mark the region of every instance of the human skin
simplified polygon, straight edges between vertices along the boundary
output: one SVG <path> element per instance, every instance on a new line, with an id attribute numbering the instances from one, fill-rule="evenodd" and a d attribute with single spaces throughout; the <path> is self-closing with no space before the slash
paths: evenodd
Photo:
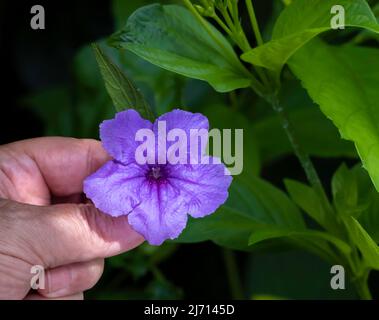
<path id="1" fill-rule="evenodd" d="M 131 229 L 126 216 L 115 218 L 101 213 L 88 201 L 83 197 L 82 190 L 83 180 L 110 159 L 99 142 L 94 140 L 53 137 L 26 140 L 0 146 L 0 299 L 82 299 L 84 291 L 94 286 L 100 278 L 103 271 L 104 258 L 116 255 L 134 248 L 144 241 L 143 237 Z M 44 266 L 45 272 L 45 289 L 31 290 L 31 280 L 34 275 L 30 269 L 36 265 Z"/>

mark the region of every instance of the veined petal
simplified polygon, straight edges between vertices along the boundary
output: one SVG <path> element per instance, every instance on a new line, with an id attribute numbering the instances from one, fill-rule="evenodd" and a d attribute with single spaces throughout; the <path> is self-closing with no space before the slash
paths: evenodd
<path id="1" fill-rule="evenodd" d="M 173 239 L 179 236 L 185 227 L 187 222 L 187 210 L 186 199 L 182 197 L 174 187 L 166 183 L 159 184 L 146 182 L 140 192 L 141 196 L 144 200 L 128 215 L 128 220 L 133 229 L 143 235 L 148 242 L 153 245 L 160 245 L 167 239 Z"/>
<path id="2" fill-rule="evenodd" d="M 209 123 L 207 117 L 199 113 L 194 113 L 177 109 L 176 109 L 164 114 L 157 119 L 154 124 L 154 132 L 156 132 L 156 127 L 157 121 L 166 121 L 167 127 L 167 131 L 177 128 L 177 129 L 181 129 L 189 133 L 189 129 L 204 129 L 209 130 Z"/>
<path id="3" fill-rule="evenodd" d="M 105 213 L 115 217 L 128 214 L 130 212 L 141 202 L 139 189 L 140 190 L 145 180 L 145 167 L 132 163 L 127 166 L 112 160 L 107 163 L 97 171 L 85 179 L 83 190 L 87 197 L 92 200 L 96 207 Z"/>
<path id="4" fill-rule="evenodd" d="M 185 133 L 186 139 L 185 143 L 186 155 L 183 155 L 184 159 L 186 159 L 186 163 L 189 163 L 191 158 L 197 159 L 199 163 L 201 156 L 205 153 L 208 137 L 209 123 L 207 117 L 199 113 L 193 113 L 177 109 L 162 115 L 154 122 L 153 129 L 156 137 L 161 137 L 161 133 L 159 130 L 159 126 L 161 126 L 162 122 L 165 123 L 166 131 L 167 136 L 171 130 L 176 129 L 180 129 Z M 201 138 L 194 139 L 198 142 L 198 148 L 194 150 L 190 150 L 191 136 L 191 128 L 193 132 L 199 130 L 203 130 L 198 132 Z M 165 150 L 163 150 L 156 147 L 157 151 L 165 152 L 177 141 L 167 141 Z M 205 142 L 204 144 L 200 143 L 202 138 Z"/>
<path id="5" fill-rule="evenodd" d="M 203 217 L 214 212 L 225 202 L 228 197 L 228 189 L 232 181 L 232 177 L 229 175 L 225 175 L 225 166 L 222 164 L 217 164 L 214 157 L 207 157 L 210 164 L 186 165 L 182 165 L 170 166 L 170 175 L 169 182 L 176 190 L 180 190 L 181 196 L 186 199 L 187 209 L 188 214 L 195 218 Z"/>
<path id="6" fill-rule="evenodd" d="M 151 122 L 140 117 L 139 113 L 132 109 L 131 109 L 117 113 L 114 119 L 104 121 L 100 126 L 100 137 L 104 148 L 113 158 L 125 164 L 135 162 L 135 154 L 136 148 L 142 143 L 136 141 L 135 138 L 136 132 L 140 129 L 148 129 L 152 130 L 153 126 Z"/>

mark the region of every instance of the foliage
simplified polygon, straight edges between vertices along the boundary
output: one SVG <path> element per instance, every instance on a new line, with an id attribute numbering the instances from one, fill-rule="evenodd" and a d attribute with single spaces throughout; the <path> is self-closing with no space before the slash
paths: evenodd
<path id="1" fill-rule="evenodd" d="M 170 257 L 183 244 L 196 243 L 210 240 L 219 246 L 244 252 L 255 267 L 247 272 L 246 281 L 257 281 L 260 273 L 279 272 L 275 267 L 268 268 L 276 258 L 269 258 L 262 267 L 260 257 L 273 257 L 276 250 L 297 250 L 284 261 L 298 271 L 295 258 L 301 250 L 310 253 L 322 270 L 333 264 L 343 265 L 349 278 L 348 291 L 339 295 L 324 287 L 312 295 L 307 288 L 303 297 L 342 298 L 359 296 L 364 299 L 372 298 L 366 283 L 371 270 L 379 270 L 379 166 L 376 160 L 379 156 L 379 113 L 378 109 L 379 53 L 376 43 L 372 48 L 358 46 L 367 39 L 378 39 L 379 23 L 366 0 L 342 0 L 338 2 L 345 8 L 346 26 L 351 27 L 344 31 L 330 31 L 331 9 L 335 0 L 294 0 L 274 3 L 279 14 L 274 10 L 265 31 L 261 34 L 253 6 L 257 1 L 219 0 L 184 1 L 174 4 L 153 4 L 149 1 L 133 1 L 134 12 L 122 1 L 114 1 L 114 13 L 118 30 L 104 43 L 94 46 L 94 56 L 88 46 L 79 52 L 74 64 L 76 85 L 74 90 L 63 87 L 49 89 L 25 99 L 46 121 L 48 134 L 96 137 L 98 123 L 112 114 L 112 102 L 116 109 L 135 108 L 150 118 L 178 106 L 208 115 L 212 128 L 244 128 L 244 172 L 234 179 L 227 203 L 212 215 L 202 219 L 190 219 L 188 227 L 179 238 L 160 248 L 145 246 L 125 255 L 109 260 L 112 267 L 137 280 L 149 276 L 149 281 L 142 291 L 126 291 L 118 297 L 180 298 L 182 292 L 172 285 L 159 270 L 159 264 Z M 304 168 L 308 182 L 285 178 L 291 175 L 284 171 L 283 184 L 278 185 L 263 178 L 262 173 L 274 163 L 282 165 L 289 154 L 295 154 Z M 352 168 L 342 163 L 331 178 L 320 180 L 308 155 L 359 163 Z M 288 290 L 288 283 L 278 291 L 272 283 L 260 291 L 251 290 L 247 282 L 245 297 L 301 297 L 301 292 Z M 57 101 L 54 110 L 48 107 L 52 100 Z M 95 54 L 101 73 L 95 68 Z M 250 20 L 251 27 L 241 20 Z M 321 271 L 315 270 L 308 278 Z M 311 269 L 307 262 L 303 267 Z"/>

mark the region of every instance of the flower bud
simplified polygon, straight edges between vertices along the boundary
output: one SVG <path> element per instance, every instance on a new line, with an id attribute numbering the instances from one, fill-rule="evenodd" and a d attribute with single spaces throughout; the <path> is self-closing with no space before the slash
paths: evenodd
<path id="1" fill-rule="evenodd" d="M 215 13 L 214 8 L 215 7 L 209 6 L 205 8 L 199 5 L 194 5 L 194 6 L 199 13 L 200 14 L 205 17 L 213 17 Z"/>

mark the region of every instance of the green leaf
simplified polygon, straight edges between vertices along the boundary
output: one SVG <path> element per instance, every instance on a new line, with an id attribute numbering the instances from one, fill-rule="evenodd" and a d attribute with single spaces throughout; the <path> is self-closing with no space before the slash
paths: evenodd
<path id="1" fill-rule="evenodd" d="M 353 43 L 360 43 L 371 40 L 372 39 L 377 41 L 378 43 L 379 41 L 379 34 L 375 33 L 374 35 L 373 33 L 366 30 L 364 30 L 358 34 L 353 40 Z M 377 18 L 378 24 L 379 22 L 379 3 L 377 3 L 372 9 L 373 12 Z"/>
<path id="2" fill-rule="evenodd" d="M 97 44 L 92 45 L 102 75 L 105 83 L 106 88 L 114 104 L 117 112 L 132 108 L 138 111 L 141 115 L 141 116 L 150 120 L 154 120 L 154 116 L 149 106 L 139 91 L 135 86 L 125 75 L 105 54 Z"/>
<path id="3" fill-rule="evenodd" d="M 359 217 L 359 221 L 361 224 L 370 235 L 375 242 L 379 244 L 379 194 L 375 191 L 370 193 L 370 200 L 369 204 L 365 210 L 361 213 Z"/>
<path id="4" fill-rule="evenodd" d="M 357 165 L 351 169 L 349 169 L 344 165 L 342 165 L 335 174 L 332 180 L 332 189 L 334 196 L 334 206 L 338 209 L 338 213 L 345 217 L 352 216 L 357 219 L 362 226 L 370 235 L 376 243 L 379 243 L 379 195 L 372 183 L 368 174 L 360 165 Z"/>
<path id="5" fill-rule="evenodd" d="M 319 199 L 319 197 L 316 193 L 313 188 L 299 182 L 292 180 L 285 180 L 285 185 L 289 194 L 294 202 L 311 217 L 321 226 L 330 231 L 338 228 L 335 218 L 327 215 Z"/>
<path id="6" fill-rule="evenodd" d="M 292 55 L 314 37 L 321 33 L 331 29 L 331 20 L 333 16 L 330 9 L 336 4 L 344 6 L 346 16 L 345 25 L 352 27 L 361 27 L 379 33 L 379 26 L 373 13 L 365 0 L 341 0 L 337 2 L 334 0 L 295 0 L 282 12 L 275 25 L 271 41 L 248 52 L 242 55 L 242 59 L 255 65 L 263 67 L 273 71 L 278 78 L 282 68 L 287 62 Z"/>
<path id="7" fill-rule="evenodd" d="M 149 4 L 152 1 L 148 0 L 135 0 L 131 1 L 119 0 L 113 0 L 112 3 L 112 10 L 115 26 L 117 29 L 123 27 L 128 17 L 133 11 L 142 6 Z"/>
<path id="8" fill-rule="evenodd" d="M 343 157 L 354 158 L 358 157 L 353 144 L 340 138 L 338 131 L 330 120 L 326 118 L 316 106 L 305 106 L 294 110 L 288 109 L 288 116 L 294 125 L 299 142 L 307 153 L 313 156 L 326 158 L 335 157 Z M 293 154 L 293 149 L 288 140 L 281 126 L 280 121 L 276 115 L 271 115 L 255 122 L 252 129 L 261 147 L 263 160 L 271 161 L 289 154 Z"/>
<path id="9" fill-rule="evenodd" d="M 346 165 L 342 164 L 338 169 L 333 176 L 332 181 L 332 191 L 333 197 L 336 202 L 346 203 L 352 207 L 356 206 L 358 202 L 358 187 L 355 178 L 354 173 L 350 171 Z"/>
<path id="10" fill-rule="evenodd" d="M 305 225 L 300 212 L 284 193 L 270 184 L 257 177 L 252 176 L 247 179 L 243 177 L 239 176 L 235 178 L 229 191 L 229 197 L 226 204 L 221 207 L 217 212 L 207 217 L 200 219 L 190 219 L 187 227 L 182 234 L 176 241 L 186 243 L 198 242 L 211 240 L 220 245 L 234 249 L 249 250 L 248 243 L 248 239 L 253 231 L 267 227 L 274 226 L 282 226 L 292 230 L 305 230 Z"/>
<path id="11" fill-rule="evenodd" d="M 355 288 L 348 278 L 346 280 L 346 290 L 333 290 L 330 285 L 331 273 L 331 264 L 322 260 L 315 255 L 300 251 L 288 250 L 279 252 L 255 252 L 250 254 L 246 262 L 246 278 L 244 282 L 249 296 L 254 295 L 266 295 L 284 297 L 288 299 L 312 300 L 319 299 L 357 299 Z"/>
<path id="12" fill-rule="evenodd" d="M 344 218 L 344 220 L 348 229 L 349 233 L 355 244 L 359 249 L 362 254 L 364 260 L 367 267 L 374 269 L 379 270 L 379 247 L 367 232 L 355 218 L 351 217 Z"/>
<path id="13" fill-rule="evenodd" d="M 188 77 L 206 81 L 218 91 L 223 92 L 231 91 L 235 89 L 248 87 L 251 82 L 248 72 L 241 63 L 228 42 L 212 25 L 205 21 L 206 28 L 199 22 L 193 14 L 183 7 L 176 5 L 165 5 L 155 4 L 140 8 L 130 16 L 125 27 L 111 37 L 110 43 L 119 48 L 126 48 L 146 60 L 160 67 Z"/>
<path id="14" fill-rule="evenodd" d="M 344 215 L 349 215 L 357 217 L 368 207 L 369 203 L 366 195 L 362 196 L 366 199 L 363 199 L 359 191 L 358 180 L 357 174 L 356 170 L 349 170 L 345 164 L 342 164 L 339 168 L 334 175 L 332 179 L 332 190 L 334 205 L 338 213 Z"/>
<path id="15" fill-rule="evenodd" d="M 249 239 L 249 245 L 254 245 L 258 243 L 269 239 L 282 238 L 288 238 L 293 239 L 301 245 L 304 245 L 304 242 L 309 241 L 312 243 L 316 243 L 320 244 L 326 241 L 332 244 L 339 250 L 346 255 L 350 254 L 351 249 L 348 244 L 338 238 L 331 235 L 325 232 L 318 231 L 312 230 L 303 230 L 301 231 L 293 230 L 281 227 L 274 226 L 272 227 L 267 227 L 260 230 L 255 230 L 251 235 Z"/>
<path id="16" fill-rule="evenodd" d="M 369 173 L 377 190 L 379 190 L 379 167 L 376 162 L 379 157 L 379 111 L 378 107 L 379 95 L 377 84 L 379 80 L 379 49 L 346 47 L 335 47 L 324 44 L 319 40 L 315 39 L 296 54 L 289 63 L 292 70 L 298 78 L 302 80 L 303 85 L 307 90 L 312 99 L 319 105 L 323 113 L 330 119 L 340 131 L 342 138 L 353 141 L 364 166 Z"/>
<path id="17" fill-rule="evenodd" d="M 359 164 L 352 169 L 354 173 L 357 182 L 358 188 L 358 197 L 360 204 L 360 206 L 364 208 L 358 218 L 359 222 L 370 235 L 376 243 L 379 243 L 379 193 L 375 189 L 366 170 L 364 170 Z"/>
<path id="18" fill-rule="evenodd" d="M 300 81 L 286 80 L 282 87 L 280 94 L 280 100 L 283 106 L 287 111 L 288 116 L 293 124 L 298 140 L 298 142 L 309 155 L 313 156 L 329 158 L 330 157 L 339 157 L 356 158 L 358 157 L 353 143 L 342 139 L 337 129 L 329 119 L 327 119 L 318 107 L 310 98 L 305 89 L 301 87 Z M 259 143 L 261 152 L 262 162 L 269 162 L 277 160 L 279 158 L 293 153 L 293 149 L 276 114 L 271 113 L 265 114 L 272 109 L 265 103 L 259 103 L 254 106 L 254 121 L 252 124 L 252 131 Z"/>
<path id="19" fill-rule="evenodd" d="M 215 105 L 215 104 L 206 107 L 200 111 L 209 119 L 211 128 L 224 129 L 243 129 L 243 174 L 249 174 L 256 175 L 260 173 L 261 165 L 259 154 L 259 143 L 254 133 L 248 120 L 240 113 L 229 107 L 222 105 Z M 233 134 L 231 140 L 231 151 L 235 156 L 235 136 Z M 225 163 L 228 167 L 230 165 Z"/>

